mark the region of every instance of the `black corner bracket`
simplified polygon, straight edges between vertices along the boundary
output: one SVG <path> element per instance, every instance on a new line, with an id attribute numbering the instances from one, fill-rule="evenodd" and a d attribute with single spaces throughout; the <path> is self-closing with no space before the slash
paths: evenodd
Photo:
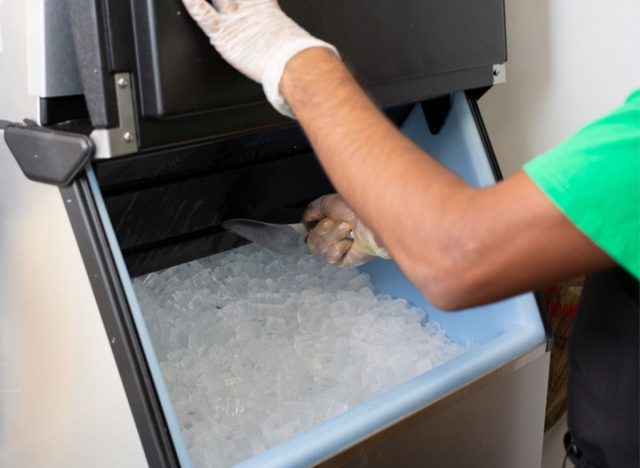
<path id="1" fill-rule="evenodd" d="M 35 125 L 29 122 L 25 124 L 17 124 L 0 121 L 0 129 L 4 129 L 4 139 L 26 177 L 32 180 L 59 186 L 68 186 L 89 161 L 94 151 L 94 143 L 87 135 L 60 131 Z"/>
<path id="2" fill-rule="evenodd" d="M 448 94 L 443 96 L 425 101 L 421 103 L 423 112 L 425 116 L 430 132 L 434 135 L 439 134 L 444 125 L 452 107 L 453 99 L 453 94 Z"/>

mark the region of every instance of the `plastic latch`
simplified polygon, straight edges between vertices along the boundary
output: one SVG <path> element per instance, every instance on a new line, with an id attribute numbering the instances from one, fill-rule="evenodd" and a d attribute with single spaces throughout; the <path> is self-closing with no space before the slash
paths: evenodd
<path id="1" fill-rule="evenodd" d="M 4 138 L 7 145 L 26 177 L 32 180 L 59 186 L 68 186 L 89 161 L 95 149 L 92 140 L 84 134 L 72 133 L 35 125 L 31 122 L 27 122 L 27 125 L 10 123 L 0 120 L 0 129 L 4 129 Z"/>

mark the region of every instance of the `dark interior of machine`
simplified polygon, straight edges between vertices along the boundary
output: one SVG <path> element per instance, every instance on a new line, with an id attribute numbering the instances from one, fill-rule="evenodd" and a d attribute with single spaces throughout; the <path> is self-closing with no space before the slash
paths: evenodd
<path id="1" fill-rule="evenodd" d="M 223 220 L 237 217 L 262 219 L 268 211 L 270 220 L 276 211 L 291 219 L 279 218 L 279 222 L 297 222 L 306 205 L 316 197 L 334 191 L 298 124 L 285 128 L 229 139 L 140 154 L 132 157 L 104 161 L 95 165 L 97 177 L 127 265 L 132 277 L 209 255 L 244 244 L 244 240 L 223 230 L 219 225 Z M 411 107 L 403 106 L 387 111 L 388 117 L 397 124 L 401 124 Z"/>

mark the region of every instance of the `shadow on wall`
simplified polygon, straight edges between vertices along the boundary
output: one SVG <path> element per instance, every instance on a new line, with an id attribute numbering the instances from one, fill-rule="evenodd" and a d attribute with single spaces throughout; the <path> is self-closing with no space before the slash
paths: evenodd
<path id="1" fill-rule="evenodd" d="M 485 122 L 494 143 L 496 152 L 505 176 L 515 173 L 522 165 L 536 153 L 535 134 L 529 131 L 531 122 L 530 115 L 542 113 L 549 91 L 552 72 L 551 22 L 549 0 L 540 0 L 533 2 L 526 0 L 506 0 L 508 58 L 507 71 L 507 82 L 490 91 L 480 102 Z"/>

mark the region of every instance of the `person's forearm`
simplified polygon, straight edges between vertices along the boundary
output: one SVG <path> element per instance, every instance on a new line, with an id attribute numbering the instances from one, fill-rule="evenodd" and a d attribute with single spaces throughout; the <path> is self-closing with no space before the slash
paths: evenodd
<path id="1" fill-rule="evenodd" d="M 416 249 L 420 249 L 420 260 L 425 264 L 454 260 L 456 255 L 441 255 L 452 233 L 443 233 L 439 226 L 448 226 L 450 231 L 462 207 L 475 191 L 433 159 L 425 156 L 424 152 L 395 128 L 376 108 L 341 62 L 332 53 L 319 49 L 311 49 L 295 57 L 286 68 L 280 87 L 283 94 L 307 133 L 323 166 L 337 189 L 365 222 L 371 226 L 399 264 L 407 269 L 416 258 Z"/>
<path id="2" fill-rule="evenodd" d="M 399 132 L 376 108 L 336 56 L 324 49 L 310 49 L 290 59 L 280 83 L 280 90 L 305 130 L 323 166 L 336 188 L 355 211 L 376 233 L 396 261 L 414 283 L 437 305 L 446 308 L 457 308 L 495 300 L 611 265 L 612 261 L 585 237 L 522 172 L 489 189 L 476 189 L 468 185 L 427 155 Z"/>
<path id="3" fill-rule="evenodd" d="M 402 208 L 404 218 L 410 218 L 409 214 L 433 215 L 432 210 L 419 200 L 449 199 L 450 195 L 459 194 L 464 189 L 473 190 L 432 158 L 426 158 L 424 153 L 392 125 L 370 100 L 341 62 L 332 53 L 319 49 L 311 49 L 295 57 L 286 68 L 281 84 L 281 90 L 307 133 L 323 165 L 340 193 L 367 223 L 378 226 L 377 232 L 387 243 L 398 237 L 391 234 L 398 223 L 397 208 Z M 425 173 L 434 179 L 425 187 Z M 373 184 L 378 188 L 371 190 Z M 421 223 L 419 217 L 414 220 Z"/>

